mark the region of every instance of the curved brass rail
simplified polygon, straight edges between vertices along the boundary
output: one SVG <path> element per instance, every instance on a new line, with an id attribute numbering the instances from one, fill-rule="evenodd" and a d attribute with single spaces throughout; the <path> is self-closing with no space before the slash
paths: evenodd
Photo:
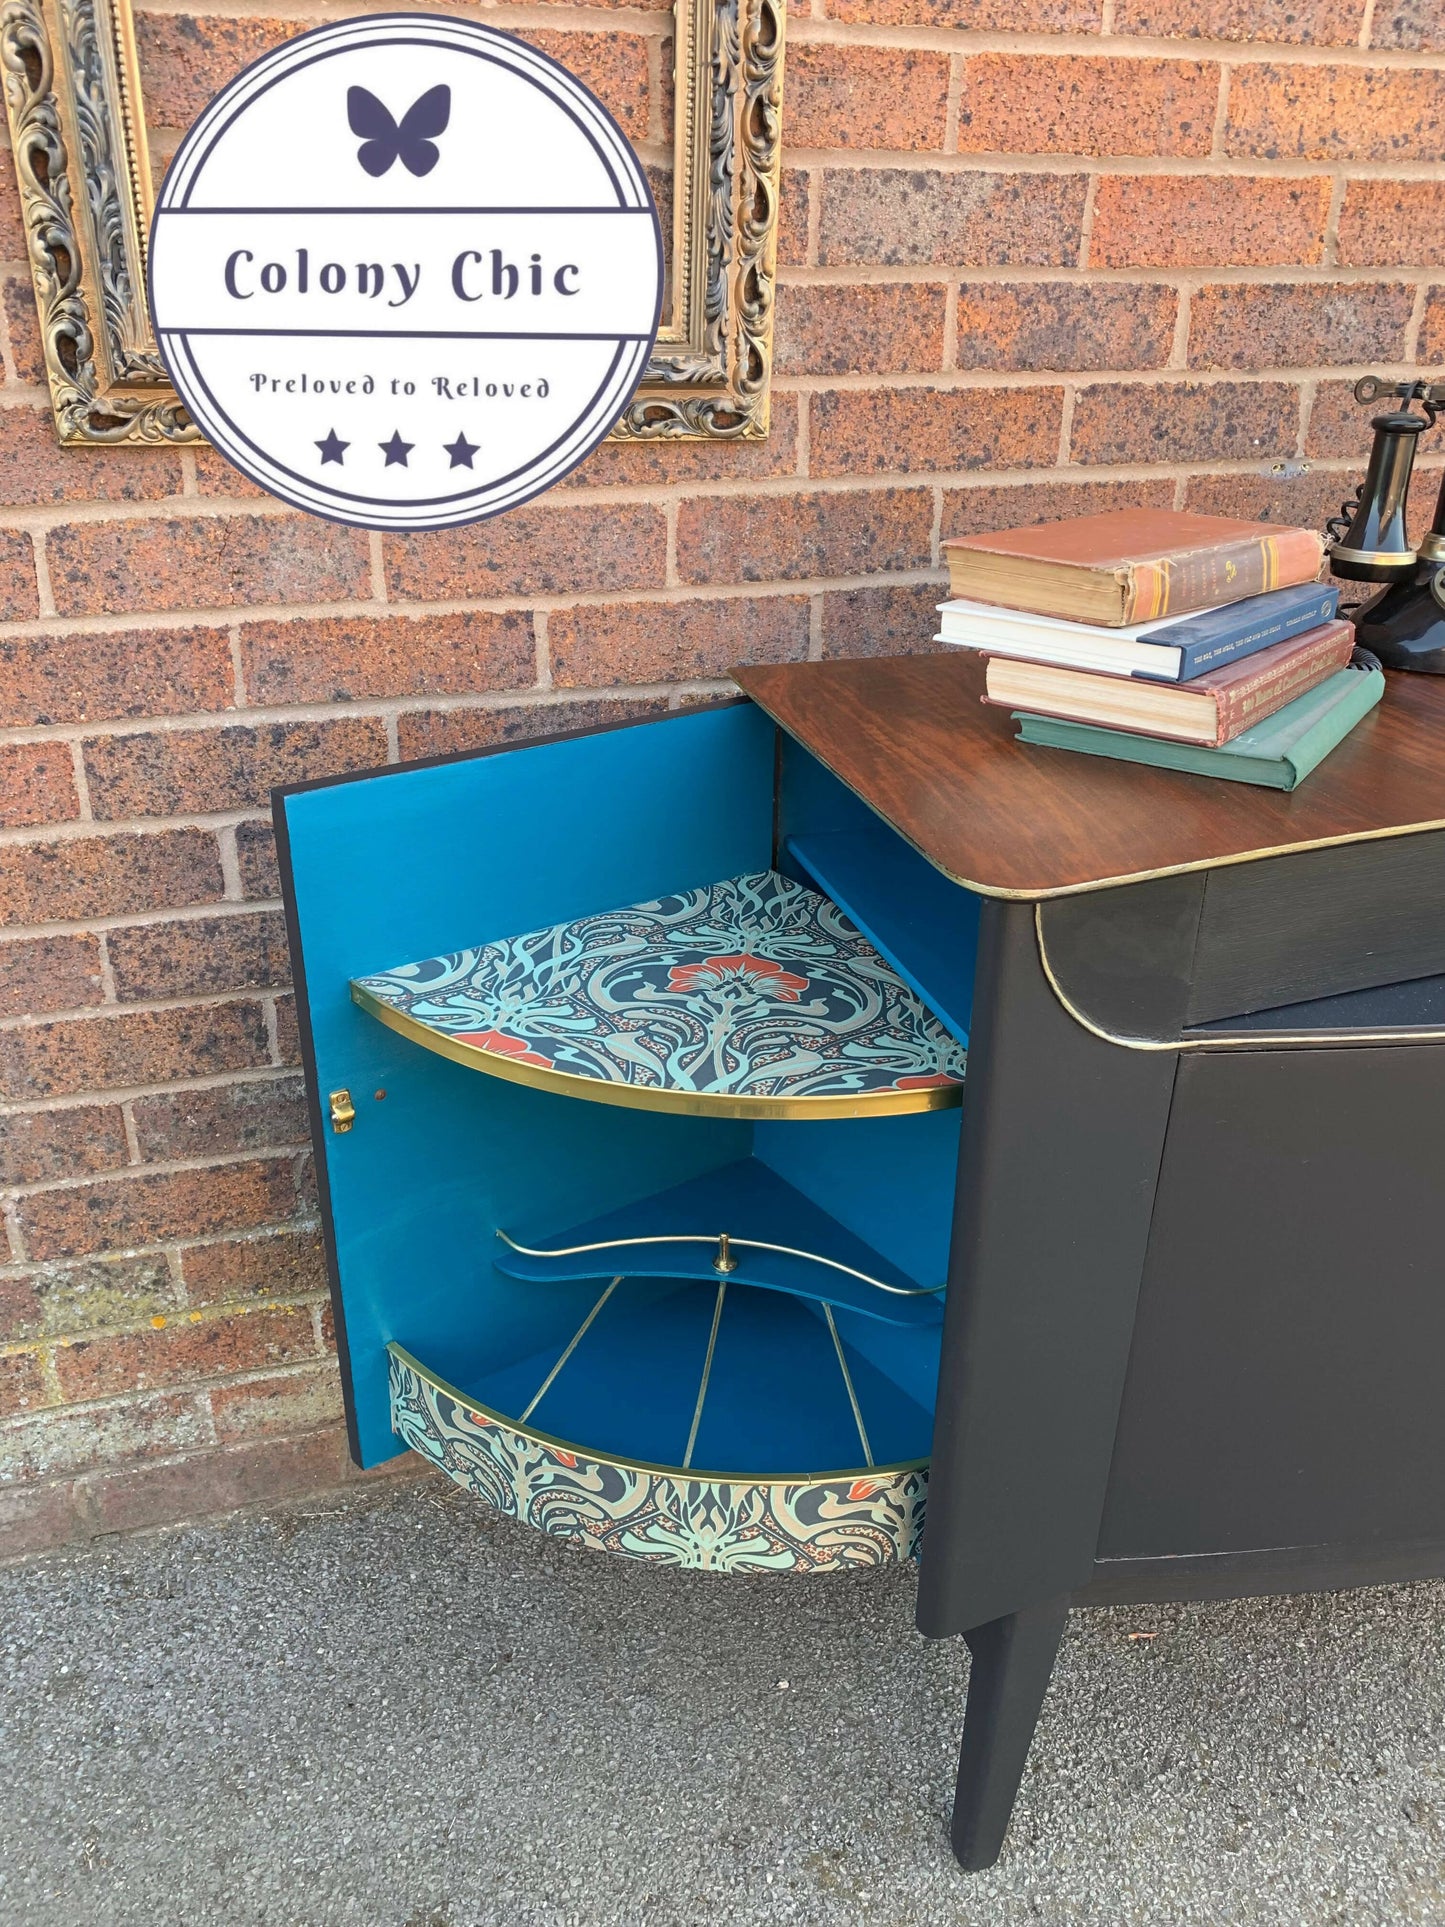
<path id="1" fill-rule="evenodd" d="M 523 1246 L 499 1228 L 495 1235 L 520 1255 L 542 1258 L 566 1257 L 590 1252 L 622 1249 L 634 1246 L 682 1243 L 716 1245 L 723 1244 L 718 1234 L 664 1234 L 612 1239 L 547 1250 Z M 805 1250 L 765 1241 L 742 1238 L 729 1233 L 723 1235 L 727 1246 L 764 1251 L 801 1258 L 845 1274 L 890 1295 L 907 1298 L 942 1293 L 947 1285 L 908 1288 L 891 1285 L 843 1263 Z M 715 1267 L 721 1270 L 732 1268 L 724 1265 Z"/>

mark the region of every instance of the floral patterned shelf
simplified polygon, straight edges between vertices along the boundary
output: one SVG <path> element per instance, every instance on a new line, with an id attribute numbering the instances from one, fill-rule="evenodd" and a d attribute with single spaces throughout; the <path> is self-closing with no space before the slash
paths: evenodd
<path id="1" fill-rule="evenodd" d="M 963 1047 L 834 902 L 774 871 L 751 874 L 356 979 L 353 999 L 376 1018 L 418 1043 L 481 1071 L 595 1101 L 651 1109 L 756 1117 L 861 1116 L 936 1109 L 960 1102 L 966 1057 Z"/>
<path id="2" fill-rule="evenodd" d="M 711 1373 L 717 1397 L 736 1407 L 740 1388 L 716 1383 L 724 1375 L 716 1320 L 707 1352 L 674 1360 L 679 1374 L 698 1380 L 697 1407 L 685 1446 L 680 1426 L 674 1464 L 654 1462 L 627 1451 L 583 1446 L 546 1430 L 548 1399 L 556 1403 L 555 1369 L 520 1417 L 513 1417 L 438 1376 L 395 1342 L 388 1347 L 393 1429 L 405 1444 L 459 1485 L 512 1519 L 586 1546 L 654 1563 L 712 1571 L 817 1573 L 890 1563 L 916 1556 L 921 1537 L 927 1486 L 929 1431 L 924 1413 L 912 1461 L 871 1464 L 860 1397 L 868 1402 L 869 1380 L 855 1387 L 835 1327 L 815 1326 L 808 1393 L 816 1402 L 832 1377 L 835 1403 L 857 1415 L 853 1470 L 718 1471 L 696 1469 L 693 1452 Z M 716 1293 L 719 1317 L 737 1301 L 746 1288 L 723 1287 Z M 788 1335 L 794 1347 L 809 1351 L 797 1312 Z"/>

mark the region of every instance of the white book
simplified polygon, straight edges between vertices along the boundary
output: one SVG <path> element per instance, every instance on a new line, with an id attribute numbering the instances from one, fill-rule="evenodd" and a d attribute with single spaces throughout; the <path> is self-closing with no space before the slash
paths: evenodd
<path id="1" fill-rule="evenodd" d="M 942 626 L 935 640 L 1006 657 L 1147 680 L 1171 682 L 1189 681 L 1230 661 L 1302 633 L 1335 617 L 1339 590 L 1316 583 L 1273 591 L 1207 610 L 1129 626 L 1105 627 L 958 597 L 939 605 Z"/>
<path id="2" fill-rule="evenodd" d="M 1175 625 L 1177 616 L 1142 624 L 1109 628 L 1040 615 L 960 598 L 938 604 L 941 621 L 936 641 L 998 654 L 1105 673 L 1178 680 L 1183 656 L 1182 647 L 1148 642 L 1149 633 Z"/>

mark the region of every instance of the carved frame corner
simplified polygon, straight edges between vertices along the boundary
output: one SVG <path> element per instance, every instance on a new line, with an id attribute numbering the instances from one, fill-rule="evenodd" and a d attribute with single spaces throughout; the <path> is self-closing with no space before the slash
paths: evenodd
<path id="1" fill-rule="evenodd" d="M 0 63 L 44 356 L 58 437 L 66 446 L 200 443 L 204 440 L 170 384 L 155 345 L 145 297 L 145 251 L 153 196 L 130 0 L 4 0 L 0 7 Z M 785 0 L 675 0 L 676 94 L 673 248 L 674 318 L 659 337 L 643 383 L 611 434 L 614 440 L 761 439 L 768 434 L 780 179 Z"/>

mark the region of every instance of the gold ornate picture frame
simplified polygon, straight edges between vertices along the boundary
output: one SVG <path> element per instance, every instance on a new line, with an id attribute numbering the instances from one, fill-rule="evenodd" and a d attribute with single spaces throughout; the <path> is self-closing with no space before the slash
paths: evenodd
<path id="1" fill-rule="evenodd" d="M 178 443 L 202 440 L 164 372 L 147 309 L 145 265 L 152 187 L 131 0 L 4 0 L 0 10 L 0 59 L 45 360 L 59 439 L 66 445 Z M 670 310 L 641 387 L 613 432 L 613 439 L 763 438 L 768 430 L 781 136 L 784 0 L 675 0 L 675 119 Z"/>

